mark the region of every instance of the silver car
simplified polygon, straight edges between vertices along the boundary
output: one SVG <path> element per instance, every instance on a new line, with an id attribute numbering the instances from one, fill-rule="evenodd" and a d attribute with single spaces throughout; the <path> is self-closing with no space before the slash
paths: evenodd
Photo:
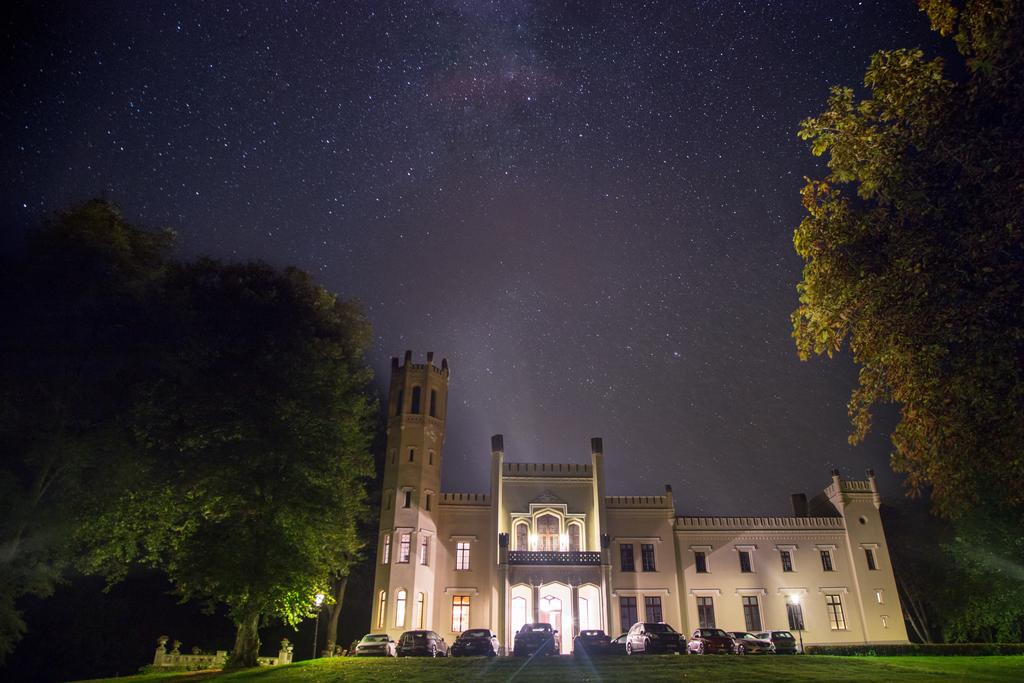
<path id="1" fill-rule="evenodd" d="M 729 632 L 733 637 L 735 641 L 735 654 L 775 654 L 775 645 L 769 640 L 761 639 L 748 632 Z"/>
<path id="2" fill-rule="evenodd" d="M 366 634 L 355 647 L 354 656 L 388 656 L 392 657 L 396 656 L 396 645 L 394 640 L 390 639 L 387 634 Z"/>

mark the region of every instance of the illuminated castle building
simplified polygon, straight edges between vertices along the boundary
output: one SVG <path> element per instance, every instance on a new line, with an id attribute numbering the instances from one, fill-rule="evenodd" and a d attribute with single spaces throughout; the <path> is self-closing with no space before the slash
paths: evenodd
<path id="1" fill-rule="evenodd" d="M 573 636 L 582 629 L 602 629 L 614 637 L 638 621 L 665 621 L 684 633 L 706 626 L 757 632 L 772 629 L 800 630 L 806 644 L 907 642 L 907 636 L 879 510 L 880 499 L 872 472 L 865 481 L 843 480 L 837 471 L 823 493 L 809 500 L 794 495 L 794 516 L 677 517 L 671 486 L 660 495 L 606 496 L 602 440 L 591 439 L 589 464 L 521 463 L 507 460 L 502 435 L 492 437 L 490 483 L 485 493 L 443 493 L 440 480 L 449 382 L 448 362 L 416 364 L 407 351 L 403 363 L 392 358 L 385 467 L 371 629 L 397 636 L 406 629 L 434 629 L 450 642 L 466 628 L 493 628 L 502 645 L 511 646 L 514 633 L 527 621 L 551 622 L 558 631 L 562 653 L 569 653 Z"/>

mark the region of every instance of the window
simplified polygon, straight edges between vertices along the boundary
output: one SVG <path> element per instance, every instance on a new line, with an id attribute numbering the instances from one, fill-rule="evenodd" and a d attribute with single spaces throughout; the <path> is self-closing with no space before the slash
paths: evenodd
<path id="1" fill-rule="evenodd" d="M 787 606 L 788 625 L 790 630 L 805 630 L 804 621 L 801 604 L 789 602 Z"/>
<path id="2" fill-rule="evenodd" d="M 396 417 L 402 414 L 403 402 L 403 390 L 399 389 L 397 396 L 395 413 Z"/>
<path id="3" fill-rule="evenodd" d="M 470 595 L 454 595 L 452 601 L 452 632 L 461 632 L 467 629 L 469 625 Z"/>
<path id="4" fill-rule="evenodd" d="M 580 524 L 571 524 L 568 528 L 569 551 L 581 551 L 581 539 Z"/>
<path id="5" fill-rule="evenodd" d="M 394 465 L 396 461 L 396 449 L 392 449 L 390 453 L 390 461 L 392 465 Z"/>
<path id="6" fill-rule="evenodd" d="M 624 544 L 620 543 L 620 554 L 621 572 L 635 572 L 634 553 L 633 544 Z"/>
<path id="7" fill-rule="evenodd" d="M 412 391 L 411 400 L 411 408 L 410 412 L 413 414 L 420 414 L 421 390 L 420 386 L 415 386 Z"/>
<path id="8" fill-rule="evenodd" d="M 527 621 L 526 603 L 526 599 L 520 596 L 512 598 L 511 605 L 511 624 L 513 633 L 517 633 Z"/>
<path id="9" fill-rule="evenodd" d="M 399 563 L 407 563 L 410 561 L 411 543 L 411 533 L 402 533 L 400 536 L 399 555 L 397 561 Z"/>
<path id="10" fill-rule="evenodd" d="M 884 593 L 882 589 L 877 589 L 875 592 L 876 601 L 878 605 L 884 604 Z"/>
<path id="11" fill-rule="evenodd" d="M 697 551 L 694 553 L 695 557 L 695 568 L 697 573 L 708 573 L 706 552 L 701 551 Z"/>
<path id="12" fill-rule="evenodd" d="M 881 621 L 883 629 L 887 629 L 888 627 L 888 617 L 884 615 L 881 616 Z"/>
<path id="13" fill-rule="evenodd" d="M 429 417 L 436 417 L 437 397 L 437 391 L 432 389 L 430 393 L 429 412 Z"/>
<path id="14" fill-rule="evenodd" d="M 456 551 L 456 570 L 465 571 L 470 569 L 470 543 L 465 541 L 457 542 Z"/>
<path id="15" fill-rule="evenodd" d="M 417 593 L 414 611 L 415 627 L 419 629 L 424 628 L 425 620 L 425 594 L 422 592 Z"/>
<path id="16" fill-rule="evenodd" d="M 412 493 L 411 490 L 405 490 L 404 493 L 404 499 L 403 508 L 411 508 L 411 497 Z"/>
<path id="17" fill-rule="evenodd" d="M 538 549 L 545 551 L 560 551 L 559 522 L 558 518 L 550 514 L 544 514 L 537 518 L 536 523 L 536 527 L 538 538 Z"/>
<path id="18" fill-rule="evenodd" d="M 756 596 L 743 596 L 742 601 L 746 630 L 749 631 L 760 631 L 762 627 L 758 600 Z"/>
<path id="19" fill-rule="evenodd" d="M 820 550 L 823 571 L 830 572 L 835 570 L 833 565 L 831 551 L 827 549 Z"/>
<path id="20" fill-rule="evenodd" d="M 410 462 L 414 462 L 415 458 L 415 449 L 411 448 L 410 448 L 408 454 L 408 461 Z"/>
<path id="21" fill-rule="evenodd" d="M 391 538 L 390 534 L 385 534 L 383 539 L 382 554 L 382 564 L 388 564 L 390 561 L 390 554 Z"/>
<path id="22" fill-rule="evenodd" d="M 864 548 L 867 564 L 868 570 L 877 570 L 877 566 L 874 551 L 872 548 Z"/>
<path id="23" fill-rule="evenodd" d="M 399 589 L 396 594 L 396 607 L 395 624 L 396 628 L 400 628 L 404 627 L 405 620 L 406 598 L 406 591 L 403 589 Z"/>
<path id="24" fill-rule="evenodd" d="M 826 604 L 829 617 L 831 630 L 846 630 L 845 616 L 840 595 L 831 595 L 826 595 Z"/>
<path id="25" fill-rule="evenodd" d="M 393 491 L 389 490 L 385 492 L 385 504 L 387 510 L 391 510 Z"/>
<path id="26" fill-rule="evenodd" d="M 428 464 L 432 466 L 433 464 L 434 456 L 434 452 L 432 451 L 428 451 Z"/>
<path id="27" fill-rule="evenodd" d="M 521 551 L 529 550 L 528 543 L 528 528 L 526 523 L 520 523 L 516 525 L 516 534 L 515 532 L 516 544 L 515 549 Z"/>
<path id="28" fill-rule="evenodd" d="M 793 572 L 792 556 L 790 550 L 780 550 L 780 556 L 782 567 L 783 572 Z"/>
<path id="29" fill-rule="evenodd" d="M 628 596 L 630 597 L 620 597 L 620 626 L 623 631 L 628 630 L 632 625 L 638 621 L 636 597 Z"/>
<path id="30" fill-rule="evenodd" d="M 698 615 L 698 624 L 700 628 L 715 628 L 715 619 L 713 602 L 713 598 L 709 596 L 698 596 L 696 600 Z"/>
<path id="31" fill-rule="evenodd" d="M 425 510 L 430 512 L 431 508 L 431 497 L 432 497 L 430 493 L 426 493 L 428 494 L 425 494 Z"/>
<path id="32" fill-rule="evenodd" d="M 649 622 L 662 622 L 663 620 L 662 605 L 660 596 L 645 596 L 644 600 L 645 608 L 645 619 Z"/>
<path id="33" fill-rule="evenodd" d="M 428 565 L 429 551 L 429 536 L 424 535 L 421 539 L 420 546 L 420 551 L 419 564 L 424 566 Z"/>
<path id="34" fill-rule="evenodd" d="M 749 551 L 744 551 L 740 550 L 738 554 L 739 554 L 740 571 L 743 573 L 751 573 L 752 571 L 750 556 Z"/>
<path id="35" fill-rule="evenodd" d="M 654 544 L 641 544 L 641 548 L 642 570 L 646 572 L 651 572 L 656 571 L 655 564 L 655 559 Z"/>
<path id="36" fill-rule="evenodd" d="M 378 610 L 377 629 L 384 629 L 386 604 L 386 591 L 380 591 L 378 598 Z"/>

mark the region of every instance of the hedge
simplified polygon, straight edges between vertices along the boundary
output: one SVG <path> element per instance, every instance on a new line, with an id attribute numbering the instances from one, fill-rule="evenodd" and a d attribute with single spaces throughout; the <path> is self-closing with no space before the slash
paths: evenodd
<path id="1" fill-rule="evenodd" d="M 1024 655 L 1024 643 L 951 643 L 929 644 L 908 643 L 904 644 L 846 645 L 808 645 L 805 649 L 806 654 L 848 656 L 979 656 L 996 655 Z"/>

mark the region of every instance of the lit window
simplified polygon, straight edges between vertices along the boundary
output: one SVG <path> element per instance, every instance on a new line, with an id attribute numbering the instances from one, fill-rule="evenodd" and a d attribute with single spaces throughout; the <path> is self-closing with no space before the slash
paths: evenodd
<path id="1" fill-rule="evenodd" d="M 740 569 L 742 573 L 751 573 L 752 569 L 749 551 L 739 551 L 739 557 Z"/>
<path id="2" fill-rule="evenodd" d="M 523 551 L 529 550 L 528 543 L 528 527 L 526 523 L 520 523 L 516 525 L 516 550 Z"/>
<path id="3" fill-rule="evenodd" d="M 780 551 L 780 556 L 782 567 L 783 572 L 794 572 L 793 568 L 791 551 L 787 550 Z"/>
<path id="4" fill-rule="evenodd" d="M 645 621 L 658 623 L 663 621 L 662 605 L 660 596 L 645 596 L 644 600 L 645 606 Z"/>
<path id="5" fill-rule="evenodd" d="M 743 596 L 742 601 L 746 630 L 749 631 L 760 631 L 762 626 L 758 601 L 757 596 Z"/>
<path id="6" fill-rule="evenodd" d="M 420 548 L 420 554 L 419 563 L 424 566 L 428 565 L 429 549 L 429 537 L 424 535 L 421 539 Z"/>
<path id="7" fill-rule="evenodd" d="M 787 605 L 787 612 L 789 628 L 791 630 L 805 630 L 804 625 L 804 621 L 802 611 L 802 604 L 790 602 Z"/>
<path id="8" fill-rule="evenodd" d="M 390 562 L 391 534 L 385 534 L 383 539 L 382 560 L 382 564 L 387 564 Z"/>
<path id="9" fill-rule="evenodd" d="M 415 610 L 415 627 L 419 629 L 424 628 L 425 620 L 425 595 L 423 592 L 419 592 L 416 597 Z"/>
<path id="10" fill-rule="evenodd" d="M 410 412 L 413 414 L 420 414 L 420 409 L 421 389 L 419 386 L 415 386 L 412 391 L 411 402 L 411 407 Z"/>
<path id="11" fill-rule="evenodd" d="M 700 628 L 715 628 L 715 619 L 713 598 L 709 596 L 697 596 L 696 601 L 698 616 L 698 624 Z"/>
<path id="12" fill-rule="evenodd" d="M 624 544 L 620 543 L 620 556 L 621 572 L 634 572 L 635 570 L 634 553 L 633 544 Z"/>
<path id="13" fill-rule="evenodd" d="M 868 570 L 877 570 L 877 566 L 874 551 L 872 548 L 864 548 L 865 552 Z"/>
<path id="14" fill-rule="evenodd" d="M 581 551 L 581 536 L 580 525 L 576 524 L 572 524 L 568 527 L 569 547 L 569 551 Z"/>
<path id="15" fill-rule="evenodd" d="M 465 571 L 470 569 L 470 542 L 461 541 L 457 542 L 456 551 L 456 570 Z"/>
<path id="16" fill-rule="evenodd" d="M 470 595 L 454 595 L 452 601 L 452 632 L 461 632 L 467 629 L 469 625 Z"/>
<path id="17" fill-rule="evenodd" d="M 820 552 L 823 571 L 829 572 L 834 571 L 834 567 L 832 559 L 831 551 L 827 549 L 822 549 Z"/>
<path id="18" fill-rule="evenodd" d="M 655 562 L 655 552 L 653 544 L 641 544 L 641 548 L 642 570 L 646 572 L 651 572 L 656 571 Z"/>
<path id="19" fill-rule="evenodd" d="M 695 551 L 694 555 L 695 557 L 695 569 L 697 573 L 708 573 L 707 558 L 705 551 Z"/>
<path id="20" fill-rule="evenodd" d="M 377 628 L 380 629 L 384 628 L 386 604 L 386 591 L 380 591 L 378 599 L 378 611 Z"/>
<path id="21" fill-rule="evenodd" d="M 396 628 L 400 628 L 404 627 L 405 620 L 406 598 L 406 592 L 403 588 L 397 591 L 396 598 L 396 607 L 395 624 Z"/>
<path id="22" fill-rule="evenodd" d="M 846 625 L 843 607 L 840 595 L 831 595 L 826 595 L 826 604 L 829 617 L 830 625 L 831 630 L 846 630 Z"/>
<path id="23" fill-rule="evenodd" d="M 879 605 L 884 604 L 884 599 L 883 590 L 880 589 L 875 591 L 876 600 Z"/>
<path id="24" fill-rule="evenodd" d="M 403 533 L 400 537 L 399 555 L 397 561 L 399 563 L 407 563 L 410 561 L 411 543 L 411 533 Z"/>
<path id="25" fill-rule="evenodd" d="M 638 619 L 637 608 L 637 602 L 636 597 L 628 596 L 620 597 L 620 624 L 621 630 L 625 631 L 631 628 L 633 624 L 637 623 Z"/>
<path id="26" fill-rule="evenodd" d="M 526 599 L 520 596 L 512 598 L 511 605 L 511 618 L 512 632 L 517 633 L 527 621 L 526 603 Z"/>

